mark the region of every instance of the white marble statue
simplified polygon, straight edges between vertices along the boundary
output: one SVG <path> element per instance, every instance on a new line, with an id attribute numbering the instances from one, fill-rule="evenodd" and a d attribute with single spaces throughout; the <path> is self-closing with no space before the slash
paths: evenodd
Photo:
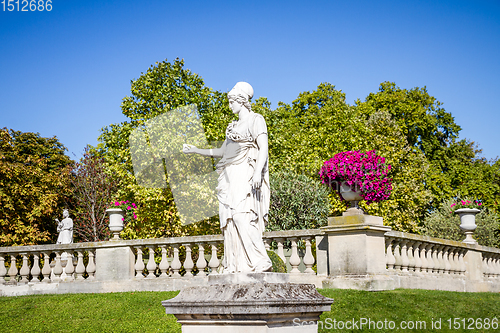
<path id="1" fill-rule="evenodd" d="M 66 208 L 63 212 L 63 221 L 59 221 L 56 217 L 55 221 L 58 223 L 57 230 L 59 233 L 57 241 L 56 245 L 57 244 L 69 244 L 73 243 L 73 220 L 69 217 L 69 213 L 67 209 Z"/>
<path id="2" fill-rule="evenodd" d="M 263 242 L 262 236 L 268 217 L 270 194 L 268 163 L 268 143 L 267 128 L 264 118 L 259 114 L 252 112 L 249 100 L 253 95 L 253 88 L 247 82 L 238 82 L 228 94 L 231 111 L 240 119 L 229 124 L 226 130 L 226 139 L 220 149 L 202 149 L 186 144 L 183 148 L 183 152 L 187 154 L 194 153 L 206 156 L 222 157 L 216 168 L 219 175 L 217 190 L 219 205 L 220 226 L 224 237 L 224 273 L 253 272 L 260 272 L 269 271 L 272 267 Z"/>

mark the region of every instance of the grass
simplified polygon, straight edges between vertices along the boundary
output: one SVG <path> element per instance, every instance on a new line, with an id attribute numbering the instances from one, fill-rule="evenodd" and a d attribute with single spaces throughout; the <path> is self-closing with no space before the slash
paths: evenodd
<path id="1" fill-rule="evenodd" d="M 165 332 L 180 333 L 181 329 L 174 316 L 165 314 L 161 301 L 175 297 L 178 292 L 130 292 L 126 293 L 47 295 L 12 297 L 0 297 L 0 332 L 14 332 L 18 333 L 31 332 Z M 419 321 L 426 323 L 426 329 L 413 329 L 412 332 L 458 332 L 471 331 L 462 328 L 464 322 L 466 327 L 471 321 L 466 318 L 473 318 L 475 326 L 477 318 L 500 318 L 500 293 L 466 293 L 418 290 L 400 290 L 380 292 L 371 292 L 348 290 L 320 289 L 320 293 L 335 300 L 331 310 L 320 317 L 324 327 L 318 332 L 395 332 L 399 329 L 377 329 L 367 330 L 367 324 L 361 329 L 333 329 L 334 320 L 337 328 L 340 323 L 351 325 L 353 320 L 360 325 L 362 317 L 373 322 L 393 321 L 397 328 L 402 322 Z M 460 329 L 449 329 L 447 319 L 460 318 L 465 318 L 465 322 L 459 321 Z M 432 323 L 441 318 L 441 329 L 432 329 Z M 499 332 L 500 329 L 475 329 L 474 332 Z"/>

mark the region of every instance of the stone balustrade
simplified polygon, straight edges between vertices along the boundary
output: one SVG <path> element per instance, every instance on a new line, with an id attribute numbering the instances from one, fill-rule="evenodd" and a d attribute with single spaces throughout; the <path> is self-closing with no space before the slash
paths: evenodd
<path id="1" fill-rule="evenodd" d="M 467 244 L 460 242 L 446 240 L 399 232 L 392 231 L 385 234 L 386 252 L 386 262 L 388 271 L 405 272 L 413 272 L 427 274 L 440 274 L 465 275 L 466 269 L 464 258 L 468 250 Z"/>
<path id="2" fill-rule="evenodd" d="M 263 238 L 267 249 L 274 251 L 286 262 L 290 282 L 314 284 L 318 287 L 331 288 L 352 288 L 372 290 L 382 290 L 398 288 L 413 288 L 467 291 L 500 291 L 500 249 L 394 231 L 382 224 L 381 218 L 365 216 L 331 218 L 329 226 L 318 229 L 265 232 Z M 0 247 L 0 295 L 20 295 L 42 293 L 64 293 L 145 290 L 178 290 L 185 286 L 207 285 L 209 275 L 220 274 L 223 260 L 223 235 L 200 236 L 129 240 L 115 240 L 104 242 L 27 246 Z"/>
<path id="3" fill-rule="evenodd" d="M 95 263 L 95 249 L 98 243 L 79 243 L 79 244 L 24 246 L 0 248 L 0 284 L 12 284 L 39 283 L 59 282 L 64 281 L 68 282 L 74 280 L 78 281 L 91 280 L 95 279 L 96 266 Z"/>

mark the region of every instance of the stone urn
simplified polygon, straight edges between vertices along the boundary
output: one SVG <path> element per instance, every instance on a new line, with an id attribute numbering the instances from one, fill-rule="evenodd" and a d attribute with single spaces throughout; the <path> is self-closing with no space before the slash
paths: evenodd
<path id="1" fill-rule="evenodd" d="M 477 226 L 475 222 L 475 215 L 479 213 L 480 209 L 462 208 L 456 210 L 455 213 L 459 215 L 461 222 L 460 227 L 467 237 L 462 242 L 469 244 L 477 244 L 477 241 L 473 239 L 472 235 Z"/>
<path id="2" fill-rule="evenodd" d="M 353 188 L 352 186 L 347 184 L 346 182 L 342 182 L 339 188 L 339 192 L 343 199 L 350 203 L 350 208 L 348 208 L 346 212 L 343 213 L 343 216 L 350 215 L 363 215 L 364 211 L 358 206 L 359 201 L 363 200 L 360 189 Z"/>
<path id="3" fill-rule="evenodd" d="M 109 216 L 109 227 L 113 234 L 113 236 L 112 240 L 118 240 L 120 239 L 119 235 L 120 233 L 124 228 L 124 222 L 123 220 L 125 212 L 122 209 L 118 208 L 111 208 L 106 210 L 106 212 Z"/>

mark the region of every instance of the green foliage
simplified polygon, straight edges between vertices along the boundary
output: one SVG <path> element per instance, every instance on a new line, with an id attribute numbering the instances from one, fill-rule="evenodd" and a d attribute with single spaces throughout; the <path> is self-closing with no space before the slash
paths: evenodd
<path id="1" fill-rule="evenodd" d="M 271 194 L 269 217 L 267 230 L 285 230 L 314 229 L 326 225 L 329 211 L 328 191 L 327 187 L 322 185 L 320 181 L 303 175 L 299 175 L 289 171 L 271 172 L 270 178 Z"/>
<path id="2" fill-rule="evenodd" d="M 286 266 L 282 259 L 273 251 L 268 250 L 267 253 L 272 263 L 273 272 L 278 273 L 287 273 Z"/>
<path id="3" fill-rule="evenodd" d="M 124 238 L 147 238 L 218 233 L 218 220 L 213 218 L 186 226 L 181 225 L 173 199 L 172 193 L 169 188 L 145 188 L 138 185 L 134 177 L 129 145 L 129 135 L 135 128 L 142 128 L 147 120 L 181 106 L 196 104 L 201 116 L 208 142 L 224 140 L 226 126 L 234 117 L 229 109 L 226 95 L 206 87 L 201 77 L 184 68 L 184 61 L 177 59 L 172 63 L 166 61 L 157 63 L 151 67 L 137 79 L 131 82 L 131 95 L 124 98 L 121 106 L 123 114 L 130 119 L 120 124 L 114 124 L 103 128 L 97 149 L 109 165 L 109 170 L 119 181 L 118 200 L 129 200 L 138 204 L 137 219 L 128 224 L 124 231 Z"/>
<path id="4" fill-rule="evenodd" d="M 420 230 L 422 234 L 434 237 L 443 238 L 457 241 L 461 241 L 466 237 L 459 227 L 460 223 L 460 219 L 458 215 L 454 213 L 454 209 L 450 206 L 456 201 L 452 199 L 448 199 L 441 203 L 440 208 L 430 213 L 424 221 L 424 223 Z M 484 206 L 476 216 L 476 223 L 477 227 L 473 235 L 480 245 L 500 248 L 500 216 Z"/>
<path id="5" fill-rule="evenodd" d="M 4 128 L 0 130 L 0 208 L 0 246 L 25 245 L 55 242 L 57 235 L 55 218 L 60 215 L 71 192 L 69 184 L 69 168 L 73 162 L 64 153 L 66 149 L 56 138 L 43 138 L 37 133 L 15 131 Z"/>
<path id="6" fill-rule="evenodd" d="M 425 179 L 430 166 L 423 153 L 417 149 L 409 146 L 407 140 L 396 121 L 385 111 L 378 111 L 371 115 L 366 122 L 367 133 L 361 146 L 363 150 L 375 150 L 378 155 L 385 157 L 387 163 L 391 165 L 389 176 L 392 180 L 393 187 L 391 195 L 388 200 L 368 205 L 361 201 L 361 205 L 368 214 L 382 216 L 385 224 L 397 230 L 409 232 L 415 232 L 423 219 L 429 203 L 432 198 L 431 192 L 425 188 Z"/>
<path id="7" fill-rule="evenodd" d="M 427 92 L 426 88 L 401 89 L 391 82 L 385 82 L 380 85 L 379 92 L 375 93 L 370 93 L 364 102 L 356 101 L 359 112 L 368 120 L 369 116 L 381 111 L 389 113 L 391 118 L 396 122 L 407 142 L 409 148 L 419 150 L 425 156 L 424 177 L 423 181 L 426 190 L 430 192 L 432 196 L 427 205 L 422 206 L 422 211 L 437 209 L 442 201 L 461 194 L 479 199 L 496 211 L 496 206 L 500 200 L 500 169 L 497 161 L 488 162 L 483 158 L 478 157 L 480 150 L 476 148 L 474 142 L 463 140 L 457 141 L 460 126 L 456 124 L 452 115 L 444 110 L 441 103 Z"/>

